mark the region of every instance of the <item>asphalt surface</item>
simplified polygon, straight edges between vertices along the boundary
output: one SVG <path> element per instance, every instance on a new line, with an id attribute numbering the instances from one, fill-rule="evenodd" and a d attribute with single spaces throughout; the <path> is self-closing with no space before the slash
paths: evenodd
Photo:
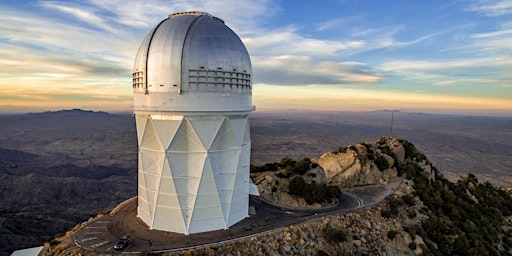
<path id="1" fill-rule="evenodd" d="M 115 253 L 113 247 L 117 241 L 124 236 L 129 236 L 132 244 L 122 252 L 151 252 L 173 251 L 229 241 L 235 239 L 256 235 L 310 220 L 348 212 L 380 202 L 396 188 L 388 185 L 372 186 L 373 189 L 344 191 L 343 195 L 338 200 L 337 205 L 321 209 L 300 209 L 281 207 L 268 203 L 257 197 L 250 196 L 250 206 L 255 207 L 256 213 L 227 229 L 188 235 L 155 230 L 150 230 L 146 224 L 136 217 L 137 207 L 137 202 L 136 198 L 129 199 L 112 214 L 108 214 L 103 216 L 79 230 L 73 237 L 75 243 L 84 249 L 104 253 Z"/>

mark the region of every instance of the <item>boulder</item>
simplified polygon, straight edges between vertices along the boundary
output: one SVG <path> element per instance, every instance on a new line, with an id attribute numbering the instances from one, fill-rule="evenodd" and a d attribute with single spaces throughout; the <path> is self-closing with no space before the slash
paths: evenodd
<path id="1" fill-rule="evenodd" d="M 393 137 L 389 143 L 389 147 L 395 156 L 397 161 L 400 163 L 404 163 L 405 161 L 405 148 L 404 148 L 402 143 L 400 142 L 398 138 Z"/>

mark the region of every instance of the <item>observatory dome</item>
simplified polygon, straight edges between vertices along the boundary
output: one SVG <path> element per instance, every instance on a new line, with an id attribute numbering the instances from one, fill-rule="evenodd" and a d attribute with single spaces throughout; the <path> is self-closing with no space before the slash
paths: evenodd
<path id="1" fill-rule="evenodd" d="M 240 39 L 222 20 L 204 12 L 182 12 L 170 15 L 149 32 L 141 44 L 136 55 L 133 73 L 134 110 L 186 112 L 237 111 L 249 111 L 253 110 L 252 101 L 252 69 L 249 55 L 244 45 Z"/>

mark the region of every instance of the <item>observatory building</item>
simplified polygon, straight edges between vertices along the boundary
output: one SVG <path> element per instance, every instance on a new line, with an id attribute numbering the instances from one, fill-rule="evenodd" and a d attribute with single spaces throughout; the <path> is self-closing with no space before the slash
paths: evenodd
<path id="1" fill-rule="evenodd" d="M 222 20 L 204 12 L 184 12 L 170 15 L 151 30 L 142 42 L 136 56 L 133 73 L 134 111 L 136 122 L 138 142 L 138 216 L 152 229 L 188 234 L 228 228 L 248 216 L 249 190 L 250 138 L 248 116 L 253 109 L 252 100 L 252 68 L 248 52 L 239 38 Z"/>

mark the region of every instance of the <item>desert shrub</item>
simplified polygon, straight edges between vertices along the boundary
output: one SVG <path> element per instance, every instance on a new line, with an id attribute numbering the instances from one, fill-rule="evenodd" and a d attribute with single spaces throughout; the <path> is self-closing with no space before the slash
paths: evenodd
<path id="1" fill-rule="evenodd" d="M 292 167 L 295 165 L 295 161 L 292 159 L 288 157 L 284 158 L 283 158 L 278 165 L 279 168 L 283 169 L 289 166 Z"/>
<path id="2" fill-rule="evenodd" d="M 403 204 L 403 201 L 400 199 L 396 198 L 392 198 L 388 200 L 389 210 L 389 214 L 391 214 L 391 216 L 396 217 L 399 213 L 399 206 L 400 208 Z"/>
<path id="3" fill-rule="evenodd" d="M 408 142 L 409 141 L 401 140 L 402 144 L 405 150 L 405 154 L 406 158 L 408 158 L 412 159 L 416 156 L 417 152 L 416 148 L 415 147 L 412 143 Z"/>
<path id="4" fill-rule="evenodd" d="M 311 161 L 309 158 L 305 158 L 295 163 L 292 170 L 293 173 L 301 175 L 305 174 L 308 170 L 310 170 Z"/>
<path id="5" fill-rule="evenodd" d="M 323 230 L 323 235 L 326 241 L 332 244 L 341 243 L 347 240 L 347 234 L 344 230 L 340 230 L 333 227 L 329 225 L 327 225 Z"/>
<path id="6" fill-rule="evenodd" d="M 390 210 L 388 209 L 384 210 L 381 210 L 381 215 L 383 218 L 387 218 L 388 219 L 393 218 L 393 215 L 392 215 Z"/>
<path id="7" fill-rule="evenodd" d="M 329 186 L 323 185 L 323 186 L 327 191 L 327 197 L 330 199 L 337 198 L 341 196 L 342 194 L 341 190 L 336 186 Z"/>
<path id="8" fill-rule="evenodd" d="M 253 173 L 263 172 L 270 171 L 277 171 L 278 169 L 277 163 L 267 163 L 262 166 L 258 166 L 250 165 L 250 172 Z"/>
<path id="9" fill-rule="evenodd" d="M 411 218 L 415 218 L 417 215 L 416 211 L 414 209 L 410 208 L 409 210 L 408 208 L 407 214 L 408 212 L 408 217 Z"/>
<path id="10" fill-rule="evenodd" d="M 347 147 L 339 147 L 337 151 L 339 153 L 346 153 L 347 149 Z"/>
<path id="11" fill-rule="evenodd" d="M 369 149 L 368 147 L 367 154 L 367 158 L 370 160 L 375 160 L 376 158 L 376 152 L 370 147 Z"/>
<path id="12" fill-rule="evenodd" d="M 318 250 L 317 255 L 318 256 L 330 256 L 330 254 L 322 250 Z"/>
<path id="13" fill-rule="evenodd" d="M 378 169 L 382 171 L 389 168 L 389 163 L 386 158 L 381 155 L 379 155 L 374 161 L 378 168 Z"/>
<path id="14" fill-rule="evenodd" d="M 291 174 L 292 173 L 285 172 L 284 171 L 276 173 L 276 176 L 280 178 L 289 178 Z"/>
<path id="15" fill-rule="evenodd" d="M 415 198 L 411 195 L 409 194 L 402 196 L 402 201 L 409 206 L 413 206 L 415 204 L 414 199 Z"/>
<path id="16" fill-rule="evenodd" d="M 302 177 L 301 176 L 297 176 L 290 180 L 288 189 L 290 194 L 302 197 L 305 194 L 306 190 L 306 183 Z"/>
<path id="17" fill-rule="evenodd" d="M 288 189 L 289 193 L 296 196 L 302 197 L 308 204 L 328 202 L 332 199 L 341 196 L 341 191 L 338 187 L 334 186 L 330 186 L 315 184 L 316 183 L 309 184 L 304 181 L 303 177 L 297 176 L 290 181 Z"/>
<path id="18" fill-rule="evenodd" d="M 396 230 L 389 230 L 387 234 L 387 237 L 392 240 L 395 238 L 398 233 Z"/>

